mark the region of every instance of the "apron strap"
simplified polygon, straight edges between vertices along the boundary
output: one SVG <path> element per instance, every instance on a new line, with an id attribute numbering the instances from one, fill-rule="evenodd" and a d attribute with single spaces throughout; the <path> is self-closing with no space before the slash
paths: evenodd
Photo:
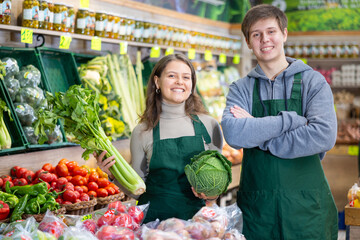
<path id="1" fill-rule="evenodd" d="M 206 129 L 206 128 L 197 115 L 191 115 L 193 119 L 192 121 L 194 126 L 195 134 L 196 135 L 201 135 L 203 138 L 206 144 L 207 144 L 211 143 L 211 139 Z"/>
<path id="2" fill-rule="evenodd" d="M 298 99 L 300 98 L 301 100 L 301 88 L 302 78 L 301 73 L 296 73 L 294 76 L 293 86 L 291 95 L 291 99 Z"/>
<path id="3" fill-rule="evenodd" d="M 153 128 L 153 140 L 154 142 L 160 140 L 160 135 L 159 124 L 160 120 L 157 125 Z"/>

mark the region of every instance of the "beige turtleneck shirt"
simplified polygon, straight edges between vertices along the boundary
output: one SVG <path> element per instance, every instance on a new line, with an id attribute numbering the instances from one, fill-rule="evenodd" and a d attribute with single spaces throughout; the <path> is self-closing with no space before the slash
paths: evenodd
<path id="1" fill-rule="evenodd" d="M 160 115 L 160 139 L 177 138 L 185 136 L 195 136 L 195 133 L 192 121 L 185 113 L 185 103 L 175 105 L 163 103 L 162 106 L 162 112 Z M 149 166 L 152 155 L 153 147 L 153 130 L 144 131 L 145 125 L 141 123 L 134 128 L 132 133 L 130 146 L 131 154 L 131 165 L 140 176 L 145 180 L 148 173 Z M 206 128 L 211 138 L 211 144 L 204 144 L 205 150 L 215 150 L 222 151 L 223 141 L 223 135 L 219 124 L 215 119 L 208 115 L 202 114 L 198 116 Z"/>

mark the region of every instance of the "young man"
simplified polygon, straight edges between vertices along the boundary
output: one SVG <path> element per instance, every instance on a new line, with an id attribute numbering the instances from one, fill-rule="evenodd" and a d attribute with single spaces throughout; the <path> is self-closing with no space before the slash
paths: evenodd
<path id="1" fill-rule="evenodd" d="M 331 89 L 323 76 L 301 61 L 286 57 L 284 53 L 284 44 L 287 39 L 287 18 L 282 11 L 272 5 L 258 5 L 248 11 L 242 24 L 242 30 L 248 46 L 257 58 L 258 64 L 247 76 L 233 83 L 230 88 L 222 121 L 223 133 L 228 144 L 235 148 L 244 148 L 244 156 L 237 202 L 243 212 L 244 222 L 243 233 L 247 239 L 303 239 L 312 240 L 337 239 L 337 210 L 320 162 L 326 152 L 334 146 L 337 133 L 337 124 Z"/>

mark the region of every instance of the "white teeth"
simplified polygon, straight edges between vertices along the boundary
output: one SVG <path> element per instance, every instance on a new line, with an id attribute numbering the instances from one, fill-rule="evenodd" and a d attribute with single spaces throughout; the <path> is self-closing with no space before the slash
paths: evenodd
<path id="1" fill-rule="evenodd" d="M 260 49 L 263 51 L 267 51 L 272 49 L 272 47 L 268 47 Z"/>
<path id="2" fill-rule="evenodd" d="M 184 90 L 182 89 L 173 89 L 174 92 L 184 92 Z"/>

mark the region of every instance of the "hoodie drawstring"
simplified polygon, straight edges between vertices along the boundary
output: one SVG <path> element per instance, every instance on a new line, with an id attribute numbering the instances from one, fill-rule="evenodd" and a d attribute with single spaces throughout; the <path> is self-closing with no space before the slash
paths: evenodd
<path id="1" fill-rule="evenodd" d="M 263 102 L 261 95 L 260 85 L 260 81 L 257 81 L 258 86 L 256 87 L 258 87 L 259 95 L 259 99 L 264 111 L 264 116 L 268 116 L 268 112 L 266 107 L 264 103 Z"/>
<path id="2" fill-rule="evenodd" d="M 283 75 L 284 89 L 285 87 L 284 92 L 285 107 L 285 111 L 288 111 L 288 107 L 287 96 L 287 89 L 285 75 L 285 71 Z"/>

